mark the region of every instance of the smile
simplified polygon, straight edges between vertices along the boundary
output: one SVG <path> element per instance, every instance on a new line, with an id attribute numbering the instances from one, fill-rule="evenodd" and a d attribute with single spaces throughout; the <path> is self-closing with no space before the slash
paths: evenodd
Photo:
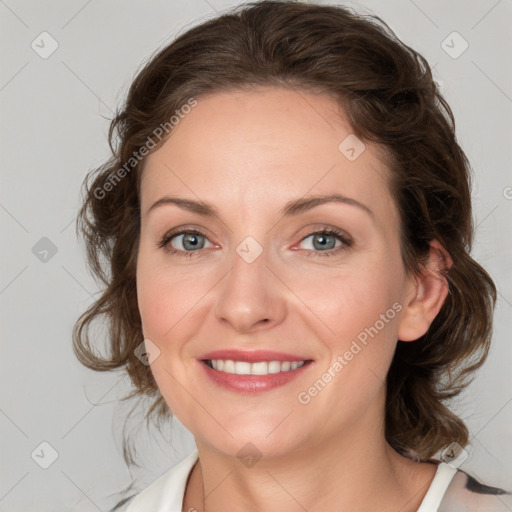
<path id="1" fill-rule="evenodd" d="M 240 361 L 217 359 L 209 359 L 204 362 L 211 368 L 220 372 L 241 375 L 266 375 L 292 371 L 304 365 L 307 361 L 263 361 L 250 363 L 246 361 Z"/>
<path id="2" fill-rule="evenodd" d="M 201 355 L 198 359 L 199 367 L 210 383 L 229 391 L 251 395 L 275 389 L 286 385 L 299 378 L 304 372 L 308 372 L 310 367 L 314 365 L 314 361 L 303 355 L 266 350 L 243 350 L 230 348 L 209 352 Z"/>

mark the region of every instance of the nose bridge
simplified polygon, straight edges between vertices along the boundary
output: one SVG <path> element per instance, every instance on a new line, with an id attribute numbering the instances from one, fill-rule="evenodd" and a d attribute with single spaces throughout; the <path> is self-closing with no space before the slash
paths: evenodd
<path id="1" fill-rule="evenodd" d="M 247 236 L 236 246 L 232 259 L 232 268 L 223 281 L 223 287 L 217 301 L 215 313 L 218 319 L 227 321 L 235 329 L 241 331 L 248 331 L 262 324 L 277 323 L 281 321 L 285 312 L 284 297 L 279 284 L 268 267 L 271 263 L 270 252 L 253 237 Z"/>

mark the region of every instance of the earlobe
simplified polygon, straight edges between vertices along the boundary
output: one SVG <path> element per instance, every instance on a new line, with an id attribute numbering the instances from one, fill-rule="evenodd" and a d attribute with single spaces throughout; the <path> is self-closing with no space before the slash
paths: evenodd
<path id="1" fill-rule="evenodd" d="M 449 286 L 445 274 L 453 266 L 453 261 L 450 255 L 436 239 L 430 242 L 430 249 L 428 261 L 419 274 L 413 278 L 404 300 L 404 307 L 398 330 L 398 339 L 402 341 L 414 341 L 426 333 L 430 325 L 442 307 L 449 291 Z"/>

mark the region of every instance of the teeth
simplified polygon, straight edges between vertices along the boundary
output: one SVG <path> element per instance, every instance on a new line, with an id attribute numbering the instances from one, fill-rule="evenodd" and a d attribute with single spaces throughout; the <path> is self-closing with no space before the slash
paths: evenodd
<path id="1" fill-rule="evenodd" d="M 264 375 L 294 370 L 304 365 L 306 361 L 285 361 L 283 362 L 279 361 L 259 362 L 251 363 L 242 361 L 224 360 L 209 360 L 210 363 L 213 369 L 227 373 L 242 375 Z"/>
<path id="2" fill-rule="evenodd" d="M 255 362 L 257 363 L 252 363 L 250 370 L 250 374 L 257 375 L 264 375 L 268 374 L 268 363 L 266 362 Z"/>
<path id="3" fill-rule="evenodd" d="M 227 360 L 223 361 L 223 367 L 222 371 L 228 373 L 235 373 L 235 364 L 233 360 Z"/>
<path id="4" fill-rule="evenodd" d="M 241 375 L 251 374 L 251 364 L 248 362 L 244 362 L 238 361 L 240 362 L 235 362 L 234 367 L 234 373 Z"/>
<path id="5" fill-rule="evenodd" d="M 280 362 L 276 361 L 272 361 L 268 363 L 268 372 L 271 373 L 279 373 L 281 369 L 281 366 Z"/>

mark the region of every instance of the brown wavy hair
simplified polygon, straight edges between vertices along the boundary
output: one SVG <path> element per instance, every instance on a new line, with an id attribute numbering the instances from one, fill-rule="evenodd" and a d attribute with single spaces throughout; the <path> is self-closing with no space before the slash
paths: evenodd
<path id="1" fill-rule="evenodd" d="M 99 298 L 78 318 L 73 331 L 74 352 L 82 364 L 95 371 L 109 371 L 120 368 L 127 372 L 135 390 L 125 398 L 147 397 L 155 400 L 145 416 L 163 420 L 173 417 L 158 389 L 150 368 L 134 356 L 134 349 L 143 341 L 135 280 L 140 222 L 140 178 L 146 157 L 140 157 L 150 138 L 157 149 L 166 139 L 155 140 L 155 131 L 192 99 L 211 92 L 272 86 L 323 92 L 333 97 L 347 116 L 355 134 L 363 140 L 376 142 L 385 148 L 391 175 L 390 188 L 401 216 L 400 237 L 403 262 L 410 275 L 421 271 L 432 239 L 437 239 L 451 255 L 454 265 L 439 276 L 448 282 L 449 292 L 441 310 L 424 336 L 411 344 L 399 341 L 387 377 L 385 432 L 387 441 L 400 454 L 422 462 L 455 440 L 463 448 L 468 442 L 468 430 L 463 421 L 447 408 L 446 401 L 458 395 L 467 386 L 488 355 L 497 290 L 490 276 L 470 255 L 474 229 L 471 204 L 471 168 L 456 138 L 454 116 L 433 78 L 426 59 L 399 40 L 390 28 L 377 16 L 357 14 L 347 8 L 289 1 L 261 1 L 243 5 L 187 30 L 149 59 L 132 82 L 125 103 L 112 120 L 108 137 L 113 156 L 103 166 L 88 173 L 83 185 L 84 198 L 77 222 L 77 231 L 85 240 L 89 267 L 105 288 Z M 107 323 L 109 354 L 100 356 L 91 345 L 90 326 L 102 318 Z M 134 463 L 128 443 L 122 443 L 126 464 Z"/>

